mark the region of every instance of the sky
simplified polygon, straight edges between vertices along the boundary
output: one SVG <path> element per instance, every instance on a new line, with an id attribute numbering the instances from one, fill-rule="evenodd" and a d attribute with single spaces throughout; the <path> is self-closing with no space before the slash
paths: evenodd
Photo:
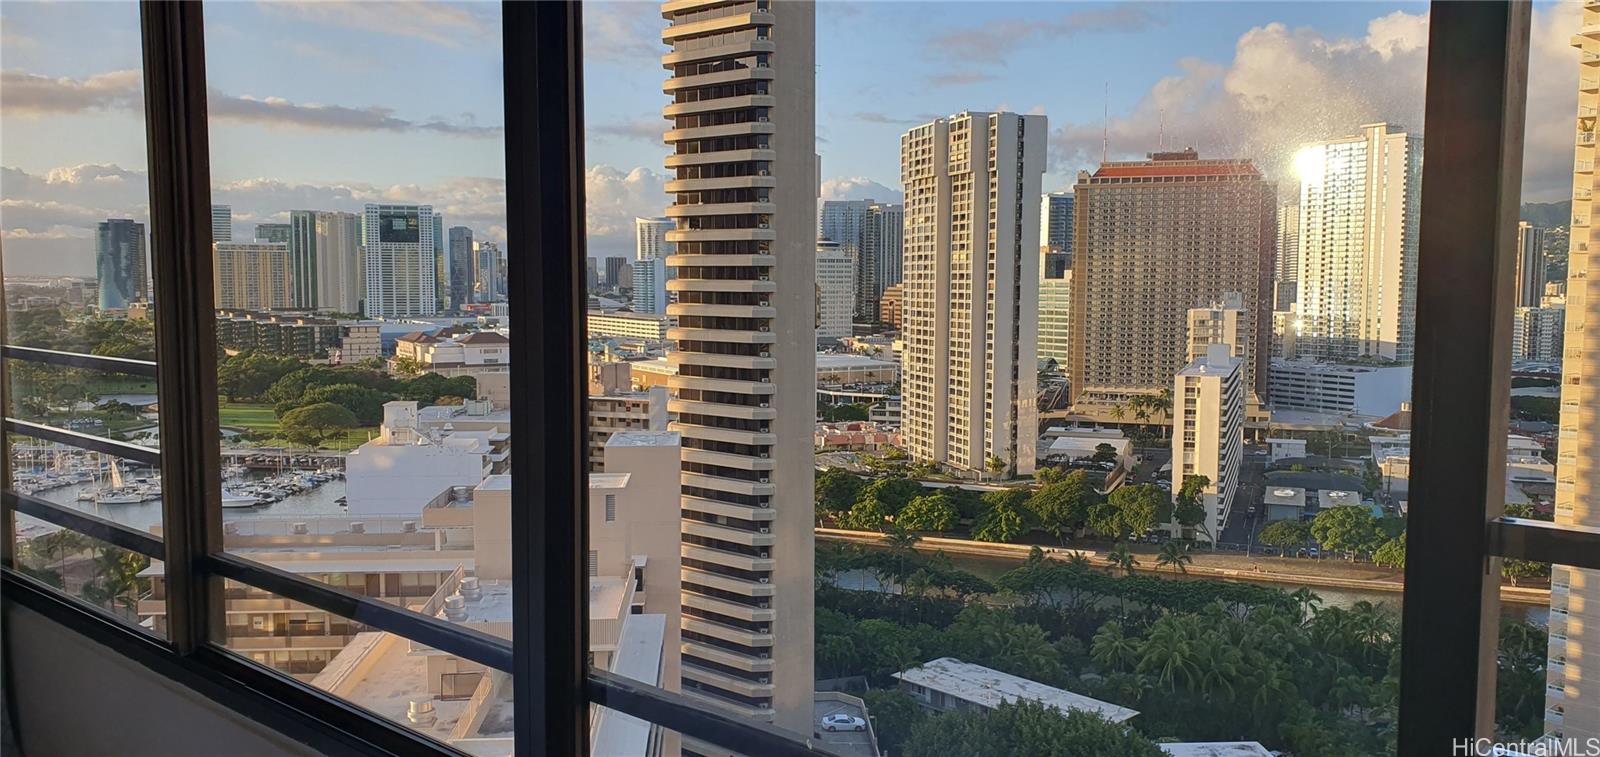
<path id="1" fill-rule="evenodd" d="M 1050 132 L 1046 190 L 1064 189 L 1102 157 L 1134 159 L 1158 148 L 1196 147 L 1204 157 L 1252 157 L 1289 197 L 1295 187 L 1289 158 L 1300 143 L 1352 134 L 1361 124 L 1384 120 L 1417 130 L 1421 125 L 1427 30 L 1425 2 L 1188 2 L 1160 3 L 824 2 L 817 3 L 817 149 L 823 159 L 823 197 L 899 199 L 899 136 L 911 126 L 964 110 L 1010 110 L 1047 115 Z M 517 250 L 505 236 L 501 32 L 498 3 L 214 2 L 205 6 L 214 201 L 234 206 L 236 233 L 245 234 L 257 223 L 286 220 L 289 209 L 357 210 L 367 201 L 430 203 L 453 225 Z M 0 226 L 7 274 L 91 274 L 94 222 L 110 217 L 147 217 L 137 6 L 124 3 L 44 3 L 10 0 L 0 5 Z M 606 2 L 585 4 L 586 147 L 589 255 L 632 255 L 632 218 L 661 214 L 669 199 L 663 192 L 661 17 L 655 2 Z M 1536 5 L 1532 44 L 1524 200 L 1564 200 L 1569 189 L 1578 58 L 1566 41 L 1580 23 L 1577 1 Z"/>

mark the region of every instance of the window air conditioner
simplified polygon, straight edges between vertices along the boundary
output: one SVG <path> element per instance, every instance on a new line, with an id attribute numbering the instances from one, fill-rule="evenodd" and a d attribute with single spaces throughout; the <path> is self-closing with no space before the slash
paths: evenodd
<path id="1" fill-rule="evenodd" d="M 758 122 L 762 122 L 763 123 L 768 122 L 769 118 L 765 116 L 762 116 L 758 117 Z"/>
<path id="2" fill-rule="evenodd" d="M 758 353 L 760 357 L 769 357 L 770 355 L 771 354 L 767 351 L 762 351 Z"/>
<path id="3" fill-rule="evenodd" d="M 770 481 L 768 477 L 762 477 L 759 479 L 759 483 L 764 483 L 762 484 L 770 483 Z"/>
<path id="4" fill-rule="evenodd" d="M 769 454 L 764 452 L 759 456 L 764 459 L 769 458 Z"/>
<path id="5" fill-rule="evenodd" d="M 771 379 L 768 377 L 763 377 L 761 380 L 762 383 L 771 383 Z"/>
<path id="6" fill-rule="evenodd" d="M 770 172 L 766 169 L 758 170 L 758 175 L 763 176 L 769 176 Z"/>
<path id="7" fill-rule="evenodd" d="M 758 579 L 760 583 L 765 584 L 769 583 L 769 578 L 767 577 L 761 577 Z"/>
<path id="8" fill-rule="evenodd" d="M 761 609 L 768 609 L 770 604 L 771 603 L 765 602 L 760 602 L 757 606 Z"/>
<path id="9" fill-rule="evenodd" d="M 770 652 L 761 652 L 759 656 L 762 659 L 770 659 Z"/>
<path id="10" fill-rule="evenodd" d="M 770 626 L 761 626 L 759 632 L 765 634 L 770 633 Z"/>
<path id="11" fill-rule="evenodd" d="M 758 225 L 760 229 L 769 229 L 770 225 L 766 223 L 762 223 Z"/>
<path id="12" fill-rule="evenodd" d="M 765 684 L 769 683 L 769 678 L 764 676 L 758 679 L 760 684 Z"/>
<path id="13" fill-rule="evenodd" d="M 759 301 L 759 306 L 764 307 L 770 306 L 770 301 L 766 300 Z"/>
<path id="14" fill-rule="evenodd" d="M 761 275 L 759 278 L 760 281 L 770 281 L 770 277 L 766 275 Z"/>
<path id="15" fill-rule="evenodd" d="M 760 534 L 770 534 L 770 527 L 760 527 L 758 530 Z"/>
<path id="16" fill-rule="evenodd" d="M 759 407 L 763 408 L 767 408 L 770 407 L 769 403 L 765 402 L 759 403 Z"/>

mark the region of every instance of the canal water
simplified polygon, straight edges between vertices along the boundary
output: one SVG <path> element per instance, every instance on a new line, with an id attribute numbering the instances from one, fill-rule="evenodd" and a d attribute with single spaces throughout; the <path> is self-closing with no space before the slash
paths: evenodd
<path id="1" fill-rule="evenodd" d="M 224 522 L 269 518 L 276 519 L 299 516 L 339 516 L 344 514 L 344 508 L 336 501 L 345 495 L 345 481 L 337 477 L 315 488 L 291 495 L 271 504 L 252 508 L 226 509 L 222 510 Z M 46 500 L 75 508 L 145 532 L 162 521 L 162 504 L 159 499 L 129 504 L 100 505 L 92 501 L 77 501 L 79 489 L 94 486 L 86 483 L 82 487 L 74 485 L 39 492 L 34 495 Z M 236 481 L 264 479 L 275 473 L 271 471 L 251 472 L 242 479 L 230 479 L 230 483 Z"/>
<path id="2" fill-rule="evenodd" d="M 1358 602 L 1365 601 L 1388 608 L 1398 617 L 1402 607 L 1402 594 L 1398 592 L 1370 591 L 1323 587 L 1306 586 L 1321 599 L 1322 607 L 1336 607 L 1348 609 Z M 953 567 L 969 572 L 990 581 L 1019 566 L 1022 561 L 1008 559 L 946 553 Z M 893 587 L 881 585 L 869 574 L 863 571 L 846 571 L 834 581 L 840 588 L 877 591 L 894 591 Z M 1542 627 L 1548 624 L 1548 608 L 1520 604 L 1502 603 L 1502 616 L 1530 621 Z M 1291 592 L 1300 587 L 1288 583 L 1251 581 L 1244 579 L 1229 579 L 1206 576 L 1184 576 L 1167 573 L 1148 574 L 1172 580 L 1235 580 Z"/>

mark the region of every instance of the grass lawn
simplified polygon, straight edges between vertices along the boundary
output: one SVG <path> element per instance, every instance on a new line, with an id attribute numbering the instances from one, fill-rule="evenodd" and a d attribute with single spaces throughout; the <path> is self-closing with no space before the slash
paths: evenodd
<path id="1" fill-rule="evenodd" d="M 257 435 L 261 446 L 294 446 L 286 440 L 278 437 L 279 423 L 271 405 L 259 404 L 227 403 L 219 408 L 220 425 L 245 429 Z M 378 432 L 377 426 L 350 429 L 341 437 L 325 441 L 321 447 L 338 450 L 350 450 L 364 443 Z"/>

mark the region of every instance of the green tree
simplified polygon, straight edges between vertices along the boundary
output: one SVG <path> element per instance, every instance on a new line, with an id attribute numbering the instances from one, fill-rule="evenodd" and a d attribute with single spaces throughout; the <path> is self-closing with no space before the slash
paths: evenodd
<path id="1" fill-rule="evenodd" d="M 249 351 L 224 357 L 218 367 L 218 388 L 220 393 L 235 402 L 255 400 L 265 393 L 277 381 L 290 373 L 305 367 L 301 362 L 293 358 Z"/>
<path id="2" fill-rule="evenodd" d="M 1102 535 L 1115 539 L 1144 533 L 1171 519 L 1171 504 L 1165 492 L 1152 484 L 1122 486 L 1116 489 L 1104 502 L 1091 507 L 1088 521 L 1091 528 Z"/>
<path id="3" fill-rule="evenodd" d="M 916 481 L 900 477 L 891 476 L 875 480 L 868 484 L 858 499 L 862 497 L 873 497 L 879 500 L 891 515 L 897 513 L 907 505 L 910 501 L 924 492 L 923 487 Z"/>
<path id="4" fill-rule="evenodd" d="M 1097 463 L 1115 462 L 1117 458 L 1116 449 L 1112 445 L 1105 443 L 1097 444 L 1091 457 L 1091 461 Z"/>
<path id="5" fill-rule="evenodd" d="M 316 447 L 326 440 L 340 435 L 345 431 L 358 425 L 355 415 L 348 410 L 332 403 L 318 403 L 291 410 L 280 419 L 280 431 L 290 442 L 310 447 Z"/>
<path id="6" fill-rule="evenodd" d="M 908 694 L 897 689 L 869 689 L 861 695 L 874 722 L 874 729 L 881 751 L 890 754 L 901 754 L 903 745 L 923 726 L 924 721 L 931 717 L 928 709 L 920 704 Z"/>
<path id="7" fill-rule="evenodd" d="M 1265 545 L 1279 547 L 1285 549 L 1297 548 L 1309 542 L 1312 537 L 1311 525 L 1297 520 L 1279 520 L 1268 524 L 1260 531 L 1256 540 Z"/>
<path id="8" fill-rule="evenodd" d="M 1312 535 L 1325 549 L 1337 552 L 1369 553 L 1383 543 L 1384 537 L 1377 520 L 1367 507 L 1355 505 L 1327 508 L 1318 513 L 1311 525 Z"/>
<path id="9" fill-rule="evenodd" d="M 955 508 L 943 497 L 935 494 L 919 496 L 906 505 L 896 517 L 896 524 L 905 529 L 913 531 L 951 531 L 955 526 L 959 516 Z"/>
<path id="10" fill-rule="evenodd" d="M 999 476 L 1006 472 L 1008 464 L 1004 459 L 997 456 L 989 456 L 986 461 L 986 468 L 992 475 Z"/>
<path id="11" fill-rule="evenodd" d="M 1550 569 L 1548 564 L 1544 563 L 1512 558 L 1503 558 L 1501 564 L 1501 571 L 1504 578 L 1510 581 L 1513 586 L 1519 586 L 1521 582 L 1533 579 L 1548 578 Z"/>
<path id="12" fill-rule="evenodd" d="M 1107 553 L 1103 558 L 1112 570 L 1122 570 L 1126 576 L 1132 576 L 1139 562 L 1126 542 L 1118 541 Z"/>
<path id="13" fill-rule="evenodd" d="M 1373 555 L 1373 562 L 1382 567 L 1402 569 L 1405 567 L 1406 546 L 1405 541 L 1405 533 L 1398 536 L 1391 538 L 1376 550 Z"/>
<path id="14" fill-rule="evenodd" d="M 1042 528 L 1064 543 L 1069 535 L 1087 520 L 1090 508 L 1099 502 L 1099 495 L 1090 482 L 1085 471 L 1075 470 L 1043 486 L 1029 497 L 1026 506 L 1034 515 Z"/>
<path id="15" fill-rule="evenodd" d="M 868 492 L 857 500 L 848 513 L 840 521 L 841 526 L 848 529 L 867 531 L 884 531 L 888 526 L 888 518 L 894 513 L 877 497 Z"/>
<path id="16" fill-rule="evenodd" d="M 822 404 L 818 406 L 820 419 L 826 422 L 866 421 L 869 417 L 869 409 L 866 405 L 856 404 L 832 405 Z"/>
<path id="17" fill-rule="evenodd" d="M 842 468 L 830 467 L 816 476 L 814 485 L 816 510 L 819 523 L 824 515 L 836 515 L 848 512 L 859 497 L 865 485 L 860 477 Z"/>
<path id="18" fill-rule="evenodd" d="M 1127 636 L 1120 622 L 1113 620 L 1103 624 L 1094 635 L 1090 649 L 1090 657 L 1103 669 L 1114 672 L 1118 672 L 1130 669 L 1137 664 L 1140 652 L 1140 640 Z"/>
<path id="19" fill-rule="evenodd" d="M 1193 558 L 1176 542 L 1168 540 L 1162 547 L 1156 558 L 1157 567 L 1166 566 L 1170 567 L 1177 573 L 1187 574 L 1187 565 L 1193 563 Z"/>
<path id="20" fill-rule="evenodd" d="M 294 407 L 323 403 L 332 403 L 348 410 L 356 417 L 357 425 L 368 426 L 377 425 L 383 421 L 383 405 L 391 399 L 390 395 L 373 389 L 354 384 L 344 383 L 310 388 L 294 403 Z"/>
<path id="21" fill-rule="evenodd" d="M 1011 542 L 1025 534 L 1033 527 L 1032 514 L 1025 506 L 1030 493 L 1026 488 L 1014 487 L 985 494 L 983 500 L 987 507 L 974 523 L 973 538 L 980 541 Z"/>
<path id="22" fill-rule="evenodd" d="M 1002 703 L 993 711 L 949 713 L 929 718 L 906 742 L 902 753 L 913 755 L 945 755 L 949 757 L 977 757 L 987 755 L 1029 755 L 1033 757 L 1084 757 L 1090 755 L 1117 755 L 1121 757 L 1160 757 L 1164 754 L 1149 738 L 1131 729 L 1110 722 L 1097 715 L 1079 711 L 1064 712 L 1035 702 Z"/>
<path id="23" fill-rule="evenodd" d="M 1202 491 L 1211 484 L 1209 477 L 1202 475 L 1186 475 L 1183 480 L 1181 487 L 1174 497 L 1173 517 L 1182 528 L 1196 528 L 1208 538 L 1214 544 L 1215 540 L 1207 523 L 1207 513 L 1203 503 Z"/>

